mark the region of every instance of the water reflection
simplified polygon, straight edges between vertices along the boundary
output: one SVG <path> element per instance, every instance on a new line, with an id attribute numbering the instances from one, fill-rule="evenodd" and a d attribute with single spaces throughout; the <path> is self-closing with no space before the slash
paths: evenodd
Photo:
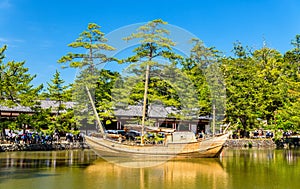
<path id="1" fill-rule="evenodd" d="M 233 157 L 233 159 L 239 160 L 242 158 L 252 162 L 255 163 L 264 162 L 262 163 L 271 162 L 275 163 L 279 160 L 283 160 L 281 161 L 290 164 L 296 164 L 300 158 L 300 151 L 297 149 L 261 149 L 255 148 L 257 149 L 228 149 L 223 151 L 222 156 L 223 158 L 232 159 L 228 157 Z"/>
<path id="2" fill-rule="evenodd" d="M 104 189 L 109 187 L 114 188 L 118 188 L 125 185 L 129 188 L 150 188 L 186 188 L 182 186 L 189 186 L 189 188 L 201 188 L 202 183 L 206 183 L 206 188 L 216 188 L 221 185 L 226 188 L 226 184 L 228 176 L 219 159 L 195 159 L 173 160 L 168 161 L 154 167 L 138 168 L 129 168 L 127 164 L 125 165 L 109 163 L 103 159 L 99 159 L 92 165 L 87 167 L 85 171 L 88 178 L 86 181 L 87 184 L 93 181 L 93 184 L 102 185 Z M 106 182 L 102 183 L 104 179 Z"/>
<path id="3" fill-rule="evenodd" d="M 98 158 L 91 150 L 39 152 L 0 152 L 0 188 L 13 189 L 23 188 L 40 189 L 66 188 L 79 189 L 101 189 L 118 188 L 122 189 L 157 188 L 187 188 L 191 189 L 202 188 L 241 188 L 245 189 L 249 188 L 300 188 L 299 178 L 300 172 L 300 150 L 248 149 L 225 149 L 220 159 L 178 159 L 165 162 L 160 162 L 155 166 L 152 165 L 158 163 L 154 160 L 148 161 L 116 159 L 114 163 Z M 151 166 L 145 166 L 150 162 Z"/>
<path id="4" fill-rule="evenodd" d="M 299 151 L 291 150 L 292 149 L 288 149 L 284 150 L 284 156 L 286 160 L 289 164 L 293 164 L 297 162 L 298 162 L 299 158 L 300 160 L 300 155 Z"/>
<path id="5" fill-rule="evenodd" d="M 228 188 L 252 188 L 296 188 L 300 188 L 300 184 L 298 181 L 298 175 L 300 175 L 300 165 L 298 161 L 300 157 L 299 154 L 299 150 L 285 150 L 263 149 L 228 149 L 224 151 L 222 159 L 222 163 L 226 172 L 232 176 L 228 183 Z"/>
<path id="6" fill-rule="evenodd" d="M 96 159 L 97 157 L 93 152 L 85 150 L 73 150 L 69 151 L 51 151 L 29 152 L 8 152 L 0 153 L 0 168 L 10 168 L 14 167 L 23 168 L 40 168 L 51 167 L 74 166 L 78 166 L 83 165 L 87 163 L 90 163 Z"/>

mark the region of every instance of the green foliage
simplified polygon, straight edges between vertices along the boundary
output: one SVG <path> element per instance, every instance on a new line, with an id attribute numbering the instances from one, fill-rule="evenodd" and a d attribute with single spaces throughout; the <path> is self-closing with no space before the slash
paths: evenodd
<path id="1" fill-rule="evenodd" d="M 71 94 L 67 91 L 70 86 L 68 85 L 63 85 L 65 82 L 61 77 L 59 72 L 56 70 L 55 74 L 53 75 L 53 79 L 51 79 L 51 83 L 47 82 L 48 87 L 47 88 L 49 95 L 48 95 L 51 100 L 62 101 L 67 101 L 71 98 L 70 97 Z"/>
<path id="2" fill-rule="evenodd" d="M 300 131 L 300 73 L 300 35 L 296 35 L 295 40 L 292 41 L 293 49 L 285 53 L 284 58 L 284 81 L 287 88 L 286 99 L 284 102 L 284 106 L 279 109 L 277 113 L 277 124 L 285 130 L 291 129 L 289 130 Z"/>
<path id="3" fill-rule="evenodd" d="M 101 79 L 105 78 L 105 71 L 97 69 L 97 65 L 113 61 L 117 61 L 116 58 L 106 56 L 105 51 L 112 51 L 116 49 L 106 44 L 107 40 L 104 36 L 104 33 L 100 31 L 100 26 L 94 23 L 89 23 L 87 29 L 81 33 L 77 39 L 73 42 L 67 46 L 74 48 L 79 48 L 84 49 L 84 53 L 69 53 L 61 58 L 58 62 L 61 63 L 69 63 L 69 67 L 80 68 L 79 74 L 78 74 L 72 87 L 73 102 L 76 102 L 76 106 L 74 108 L 74 113 L 77 126 L 81 124 L 85 119 L 92 125 L 95 121 L 95 115 L 93 115 L 92 107 L 87 95 L 86 86 L 89 90 L 94 98 L 96 95 L 96 104 L 98 108 L 99 115 L 101 119 L 105 119 L 102 116 L 111 118 L 112 112 L 112 108 L 113 104 L 109 103 L 110 99 L 110 91 L 106 91 L 112 86 L 107 86 L 103 85 L 103 81 Z M 107 81 L 112 78 L 107 78 L 106 82 Z"/>
<path id="4" fill-rule="evenodd" d="M 224 102 L 225 92 L 223 84 L 223 74 L 219 68 L 220 52 L 213 47 L 205 47 L 202 41 L 198 39 L 192 39 L 193 46 L 190 57 L 182 61 L 181 60 L 182 70 L 192 82 L 196 90 L 198 102 L 198 115 L 205 116 L 211 114 L 212 110 L 212 101 L 218 107 L 219 112 L 222 112 L 224 109 Z"/>
<path id="5" fill-rule="evenodd" d="M 112 90 L 114 87 L 116 81 L 120 76 L 121 75 L 117 72 L 113 72 L 109 70 L 102 69 L 99 74 L 97 84 L 97 86 L 95 90 L 95 104 L 97 108 L 97 110 L 99 114 L 100 120 L 106 120 L 106 124 L 110 124 L 113 119 L 114 121 L 114 110 L 115 104 L 113 103 L 112 94 Z"/>
<path id="6" fill-rule="evenodd" d="M 64 64 L 69 63 L 69 67 L 77 68 L 81 68 L 85 66 L 96 66 L 96 65 L 112 61 L 117 59 L 110 57 L 109 57 L 102 53 L 102 51 L 112 51 L 116 49 L 106 44 L 107 40 L 104 36 L 104 33 L 100 31 L 100 26 L 94 23 L 89 23 L 87 29 L 88 30 L 83 31 L 76 40 L 68 45 L 69 47 L 76 48 L 82 48 L 88 53 L 72 53 L 70 52 L 66 55 L 62 57 L 58 60 L 58 63 Z"/>
<path id="7" fill-rule="evenodd" d="M 5 57 L 6 45 L 0 48 L 0 104 L 6 106 L 29 106 L 36 112 L 32 115 L 21 114 L 16 120 L 1 118 L 0 128 L 25 129 L 28 124 L 38 131 L 49 127 L 49 132 L 56 130 L 69 131 L 86 119 L 91 123 L 95 122 L 90 103 L 86 91 L 87 86 L 95 98 L 97 109 L 101 119 L 110 121 L 114 120 L 113 108 L 130 104 L 157 104 L 174 107 L 182 113 L 168 115 L 184 119 L 188 115 L 208 115 L 212 110 L 212 104 L 216 105 L 220 117 L 225 108 L 224 101 L 226 96 L 226 110 L 225 121 L 230 122 L 237 128 L 248 130 L 255 128 L 278 129 L 300 131 L 300 35 L 296 35 L 291 42 L 294 48 L 282 54 L 276 50 L 264 46 L 260 49 L 254 50 L 244 46 L 238 41 L 234 43 L 233 51 L 234 57 L 221 57 L 220 52 L 213 47 L 205 47 L 202 41 L 198 39 L 192 39 L 193 47 L 189 58 L 184 59 L 172 50 L 176 44 L 169 37 L 169 31 L 163 27 L 168 23 L 160 19 L 156 19 L 142 26 L 134 33 L 123 39 L 128 40 L 139 39 L 140 45 L 133 50 L 133 55 L 120 61 L 113 57 L 108 57 L 104 52 L 116 50 L 107 44 L 107 40 L 97 24 L 89 23 L 86 30 L 79 34 L 78 38 L 67 46 L 76 49 L 76 53 L 68 53 L 57 61 L 65 67 L 80 68 L 79 72 L 71 88 L 63 86 L 64 82 L 57 70 L 52 79 L 48 84 L 48 91 L 38 95 L 43 86 L 33 87 L 30 82 L 37 76 L 28 74 L 29 69 L 25 67 L 25 62 L 10 61 L 5 63 Z M 100 64 L 107 63 L 115 60 L 121 63 L 130 63 L 123 78 L 120 73 L 96 68 Z M 37 102 L 40 98 L 49 98 L 60 103 L 57 113 L 53 116 L 50 109 L 42 109 Z M 78 102 L 74 110 L 65 110 L 62 101 L 72 101 Z M 198 107 L 196 112 L 190 111 L 193 107 Z M 145 87 L 147 96 L 144 96 Z"/>
<path id="8" fill-rule="evenodd" d="M 49 95 L 48 96 L 51 100 L 55 101 L 58 105 L 56 109 L 55 110 L 53 106 L 51 109 L 52 112 L 56 111 L 56 113 L 54 114 L 49 114 L 49 117 L 47 118 L 49 127 L 48 128 L 49 131 L 52 132 L 56 130 L 67 132 L 70 132 L 76 125 L 74 119 L 74 111 L 70 109 L 66 109 L 68 108 L 64 105 L 64 102 L 68 102 L 71 98 L 71 94 L 69 89 L 68 91 L 69 85 L 64 85 L 65 81 L 60 77 L 60 72 L 56 71 L 54 75 L 52 80 L 51 78 L 51 82 L 47 82 Z"/>
<path id="9" fill-rule="evenodd" d="M 0 104 L 8 107 L 21 106 L 36 107 L 37 103 L 38 92 L 42 89 L 43 85 L 37 87 L 33 87 L 30 82 L 37 76 L 33 75 L 33 76 L 28 73 L 28 68 L 24 67 L 25 62 L 20 62 L 10 61 L 4 64 L 5 52 L 7 47 L 5 44 L 0 50 L 0 81 L 1 79 L 0 86 Z M 1 122 L 0 127 L 2 129 L 6 128 L 19 129 L 24 129 L 32 123 L 34 122 L 31 115 L 25 114 L 21 114 L 15 119 L 9 119 L 1 118 Z"/>
<path id="10" fill-rule="evenodd" d="M 32 122 L 31 120 L 30 126 L 36 130 L 36 131 L 40 132 L 42 130 L 46 130 L 50 127 L 49 126 L 53 125 L 53 122 L 51 118 L 52 118 L 51 113 L 51 108 L 45 109 L 44 109 L 39 106 L 34 106 L 36 107 L 32 108 L 34 111 L 34 113 L 31 118 Z"/>
<path id="11" fill-rule="evenodd" d="M 228 122 L 238 123 L 246 130 L 253 128 L 280 129 L 289 130 L 299 130 L 299 79 L 297 79 L 299 64 L 295 63 L 299 60 L 297 48 L 289 51 L 283 56 L 277 51 L 264 46 L 260 49 L 252 52 L 247 52 L 246 48 L 242 47 L 241 43 L 236 43 L 234 49 L 234 53 L 237 57 L 224 58 L 222 67 L 224 71 L 226 82 L 226 93 L 227 97 L 226 110 L 226 117 Z"/>
<path id="12" fill-rule="evenodd" d="M 126 104 L 146 104 L 146 115 L 149 104 L 161 104 L 165 106 L 171 106 L 183 110 L 192 109 L 190 104 L 194 104 L 191 97 L 193 93 L 189 88 L 189 79 L 185 75 L 184 76 L 176 66 L 176 62 L 182 58 L 181 56 L 173 52 L 172 48 L 176 44 L 169 37 L 169 31 L 164 28 L 167 23 L 160 19 L 151 21 L 137 29 L 137 32 L 123 39 L 128 40 L 139 39 L 140 45 L 132 51 L 135 54 L 121 61 L 123 62 L 127 62 L 131 63 L 127 71 L 126 77 L 119 81 L 120 86 L 119 91 L 120 96 L 118 99 Z M 190 99 L 189 103 L 186 99 Z M 183 114 L 187 115 L 187 111 Z"/>
<path id="13" fill-rule="evenodd" d="M 0 76 L 1 80 L 0 89 L 0 104 L 8 106 L 22 105 L 27 106 L 34 106 L 35 102 L 38 92 L 42 89 L 43 85 L 36 87 L 32 87 L 34 86 L 29 83 L 37 76 L 33 75 L 33 76 L 28 73 L 28 68 L 24 67 L 25 62 L 20 62 L 10 61 L 4 64 L 3 60 L 5 57 L 4 53 L 6 49 L 6 45 L 0 49 Z"/>

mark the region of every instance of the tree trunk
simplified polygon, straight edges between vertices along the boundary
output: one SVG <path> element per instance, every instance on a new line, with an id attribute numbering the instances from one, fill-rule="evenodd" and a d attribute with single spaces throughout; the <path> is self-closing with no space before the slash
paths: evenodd
<path id="1" fill-rule="evenodd" d="M 5 140 L 6 137 L 5 128 L 2 128 L 1 136 L 1 140 Z"/>

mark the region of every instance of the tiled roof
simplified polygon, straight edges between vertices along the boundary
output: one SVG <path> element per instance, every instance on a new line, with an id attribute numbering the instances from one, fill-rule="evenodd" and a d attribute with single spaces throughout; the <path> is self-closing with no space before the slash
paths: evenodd
<path id="1" fill-rule="evenodd" d="M 23 113 L 33 112 L 33 111 L 30 107 L 22 106 L 18 105 L 13 107 L 9 107 L 1 105 L 0 106 L 0 111 L 7 112 L 25 112 Z M 40 102 L 41 108 L 45 109 L 50 108 L 54 109 L 58 107 L 59 105 L 60 104 L 56 101 L 48 100 L 42 100 L 38 102 Z M 74 102 L 63 102 L 63 103 L 66 107 L 66 109 L 69 109 L 73 107 L 74 106 Z"/>
<path id="2" fill-rule="evenodd" d="M 148 110 L 148 117 L 157 118 L 164 118 L 168 117 L 172 114 L 174 114 L 178 113 L 178 109 L 177 111 L 176 108 L 170 107 L 165 107 L 161 105 L 149 105 Z M 119 117 L 123 116 L 130 117 L 141 117 L 142 115 L 142 105 L 130 105 L 125 108 L 119 108 L 115 109 L 115 116 Z M 33 112 L 33 110 L 29 107 L 22 106 L 8 107 L 0 105 L 0 111 L 5 112 L 22 112 L 26 113 Z M 52 108 L 52 111 L 56 111 L 55 110 L 59 105 L 60 104 L 56 101 L 48 100 L 41 100 L 40 102 L 41 107 L 45 109 L 48 108 Z M 73 102 L 63 102 L 63 103 L 66 107 L 66 109 L 70 109 L 74 107 L 75 103 Z M 210 118 L 205 116 L 203 117 L 198 117 L 204 119 L 208 119 Z"/>
<path id="3" fill-rule="evenodd" d="M 31 108 L 24 106 L 20 106 L 20 105 L 12 107 L 9 107 L 0 105 L 0 111 L 11 112 L 33 112 L 31 109 Z"/>
<path id="4" fill-rule="evenodd" d="M 41 107 L 45 109 L 50 108 L 57 108 L 59 106 L 59 102 L 58 101 L 46 100 L 41 100 L 40 103 L 41 103 Z M 73 108 L 74 104 L 74 102 L 63 102 L 64 106 L 65 104 L 66 109 L 70 109 Z"/>
<path id="5" fill-rule="evenodd" d="M 148 108 L 148 117 L 168 117 L 168 115 L 172 113 L 176 113 L 176 111 L 174 108 L 170 107 L 165 107 L 161 105 L 150 105 Z M 118 116 L 142 116 L 142 105 L 130 105 L 125 108 L 119 108 L 115 110 L 115 115 Z"/>

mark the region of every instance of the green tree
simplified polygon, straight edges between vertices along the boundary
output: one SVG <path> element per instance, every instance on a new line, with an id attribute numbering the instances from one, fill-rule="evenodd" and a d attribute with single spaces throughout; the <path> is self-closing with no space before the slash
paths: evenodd
<path id="1" fill-rule="evenodd" d="M 115 86 L 115 83 L 118 78 L 119 80 L 120 75 L 118 72 L 114 72 L 109 70 L 102 69 L 100 72 L 99 78 L 97 82 L 97 86 L 95 90 L 95 104 L 101 120 L 105 120 L 105 124 L 110 124 L 113 119 L 114 121 L 114 109 L 115 105 L 113 102 L 112 91 Z"/>
<path id="2" fill-rule="evenodd" d="M 193 46 L 190 57 L 181 62 L 183 72 L 185 73 L 194 84 L 197 91 L 198 103 L 199 110 L 197 115 L 203 116 L 210 115 L 212 111 L 212 101 L 216 101 L 216 96 L 225 96 L 225 94 L 221 95 L 219 94 L 214 94 L 215 92 L 220 91 L 214 83 L 212 79 L 223 75 L 222 72 L 216 72 L 215 66 L 219 66 L 218 64 L 220 57 L 220 52 L 213 47 L 205 47 L 202 41 L 198 39 L 192 39 Z M 220 82 L 224 79 L 218 79 Z M 214 68 L 214 71 L 211 69 Z"/>
<path id="3" fill-rule="evenodd" d="M 66 108 L 68 107 L 64 104 L 70 100 L 71 99 L 70 94 L 68 89 L 70 85 L 64 85 L 65 81 L 61 78 L 60 74 L 61 73 L 56 70 L 55 74 L 53 75 L 53 79 L 50 80 L 52 81 L 47 83 L 48 86 L 49 98 L 54 101 L 58 104 L 56 108 L 52 107 L 50 111 L 56 111 L 56 114 L 52 115 L 50 119 L 52 122 L 51 126 L 49 128 L 50 132 L 54 132 L 57 128 L 58 130 L 68 132 L 75 127 L 74 118 L 69 115 L 74 115 L 74 110 Z"/>
<path id="4" fill-rule="evenodd" d="M 257 78 L 255 74 L 257 71 L 252 58 L 248 54 L 245 48 L 239 43 L 235 43 L 233 53 L 237 56 L 235 57 L 223 58 L 223 62 L 222 67 L 226 84 L 226 121 L 237 125 L 237 126 L 246 130 L 253 126 L 257 118 L 256 111 L 257 113 L 258 104 L 256 104 L 257 88 L 258 90 L 257 82 Z"/>
<path id="5" fill-rule="evenodd" d="M 65 91 L 70 87 L 66 85 L 64 86 L 65 81 L 60 77 L 60 72 L 57 71 L 57 69 L 54 75 L 53 74 L 53 79 L 51 79 L 51 83 L 47 82 L 48 87 L 47 87 L 49 94 L 49 98 L 52 100 L 56 101 L 58 104 L 57 111 L 57 115 L 59 115 L 60 111 L 60 110 L 64 110 L 65 108 L 63 104 L 63 102 L 70 98 L 65 96 L 69 94 L 65 92 Z"/>
<path id="6" fill-rule="evenodd" d="M 234 52 L 237 58 L 225 58 L 223 62 L 223 67 L 226 80 L 226 96 L 227 94 L 226 113 L 227 121 L 240 125 L 245 131 L 252 128 L 263 127 L 274 128 L 276 112 L 283 106 L 286 95 L 286 87 L 282 76 L 283 64 L 283 56 L 277 51 L 264 46 L 263 48 L 256 50 L 252 53 L 248 51 L 239 43 L 235 43 Z"/>
<path id="7" fill-rule="evenodd" d="M 107 39 L 103 36 L 105 35 L 104 33 L 100 31 L 100 26 L 94 23 L 89 23 L 87 29 L 88 30 L 83 31 L 76 40 L 68 45 L 69 47 L 76 48 L 81 48 L 85 49 L 88 53 L 72 53 L 70 52 L 66 55 L 62 57 L 58 60 L 58 63 L 64 64 L 69 63 L 69 67 L 77 68 L 81 68 L 86 66 L 90 67 L 94 67 L 100 64 L 101 64 L 112 61 L 117 59 L 110 57 L 106 56 L 102 51 L 111 51 L 115 50 L 115 48 L 107 44 L 106 45 Z"/>
<path id="8" fill-rule="evenodd" d="M 0 49 L 0 75 L 1 79 L 0 90 L 1 94 L 0 98 L 0 102 L 2 105 L 13 106 L 18 105 L 31 106 L 35 104 L 37 99 L 36 99 L 38 92 L 42 89 L 43 85 L 39 85 L 38 87 L 34 87 L 30 84 L 32 80 L 37 76 L 35 75 L 31 76 L 28 72 L 28 68 L 24 67 L 25 62 L 20 62 L 10 61 L 6 63 L 3 62 L 4 57 L 4 53 L 6 49 L 6 45 Z"/>
<path id="9" fill-rule="evenodd" d="M 30 82 L 37 76 L 35 75 L 31 76 L 28 72 L 28 68 L 24 67 L 25 62 L 20 62 L 10 61 L 4 64 L 4 60 L 5 56 L 4 53 L 7 47 L 5 44 L 0 50 L 0 76 L 1 80 L 0 85 L 0 105 L 11 107 L 16 106 L 21 106 L 36 107 L 37 103 L 38 92 L 43 88 L 43 85 L 38 85 L 40 86 L 34 87 Z M 21 114 L 16 121 L 11 119 L 5 121 L 5 124 L 0 124 L 3 126 L 1 131 L 4 131 L 5 127 L 13 127 L 17 129 L 24 129 L 24 126 L 29 125 L 31 121 L 31 117 L 25 114 Z"/>
<path id="10" fill-rule="evenodd" d="M 104 36 L 104 33 L 99 30 L 100 26 L 94 23 L 89 23 L 87 29 L 88 30 L 83 31 L 76 40 L 68 45 L 69 47 L 76 48 L 80 48 L 88 52 L 86 53 L 69 53 L 57 61 L 63 64 L 69 63 L 68 67 L 76 68 L 80 68 L 79 74 L 77 75 L 72 87 L 73 100 L 77 102 L 74 108 L 77 125 L 81 124 L 82 120 L 87 119 L 88 123 L 92 124 L 95 120 L 95 116 L 92 111 L 89 99 L 88 100 L 87 95 L 86 86 L 90 91 L 93 97 L 95 95 L 95 91 L 97 87 L 97 83 L 99 80 L 99 76 L 101 72 L 97 67 L 97 65 L 117 60 L 115 58 L 106 56 L 105 51 L 111 51 L 116 49 L 111 46 L 106 44 L 107 40 Z"/>
<path id="11" fill-rule="evenodd" d="M 42 131 L 43 130 L 48 130 L 51 125 L 53 125 L 53 122 L 51 114 L 52 112 L 51 108 L 46 108 L 48 109 L 43 108 L 39 105 L 36 106 L 31 109 L 35 112 L 33 113 L 35 114 L 31 115 L 31 119 L 30 126 L 35 130 L 38 132 Z"/>
<path id="12" fill-rule="evenodd" d="M 158 57 L 169 61 L 173 61 L 180 57 L 173 52 L 172 47 L 176 45 L 169 37 L 168 39 L 169 31 L 162 27 L 168 23 L 160 19 L 156 19 L 138 28 L 136 33 L 134 33 L 123 39 L 129 41 L 127 40 L 139 39 L 140 45 L 132 51 L 136 54 L 122 61 L 131 63 L 130 71 L 131 68 L 131 73 L 135 73 L 137 78 L 143 78 L 144 84 L 142 85 L 139 81 L 137 84 L 135 90 L 137 90 L 138 94 L 143 94 L 142 102 L 143 106 L 143 112 L 142 123 L 143 127 L 147 118 L 149 99 L 151 93 L 150 86 L 160 86 L 164 85 L 168 88 L 166 83 L 162 82 L 153 82 L 156 81 L 160 81 L 163 79 L 166 81 L 166 78 L 161 78 L 160 79 L 161 74 L 156 74 L 159 72 L 156 70 L 162 70 L 162 64 L 157 61 Z M 141 100 L 141 96 L 134 96 Z"/>
<path id="13" fill-rule="evenodd" d="M 254 51 L 253 56 L 254 64 L 259 69 L 255 73 L 258 81 L 257 83 L 258 87 L 256 90 L 259 92 L 256 98 L 256 104 L 259 108 L 257 113 L 259 118 L 266 121 L 266 124 L 271 126 L 275 124 L 275 115 L 278 109 L 283 106 L 286 95 L 287 88 L 282 76 L 284 75 L 282 71 L 284 67 L 283 62 L 283 56 L 279 52 L 274 49 L 271 49 L 267 47 L 262 47 L 264 48 Z"/>
<path id="14" fill-rule="evenodd" d="M 287 130 L 299 131 L 300 129 L 300 92 L 300 35 L 296 35 L 294 41 L 293 39 L 291 43 L 294 47 L 292 50 L 288 51 L 284 54 L 284 61 L 285 65 L 283 78 L 287 87 L 287 94 L 286 99 L 284 105 L 278 112 L 276 116 L 278 127 Z"/>

